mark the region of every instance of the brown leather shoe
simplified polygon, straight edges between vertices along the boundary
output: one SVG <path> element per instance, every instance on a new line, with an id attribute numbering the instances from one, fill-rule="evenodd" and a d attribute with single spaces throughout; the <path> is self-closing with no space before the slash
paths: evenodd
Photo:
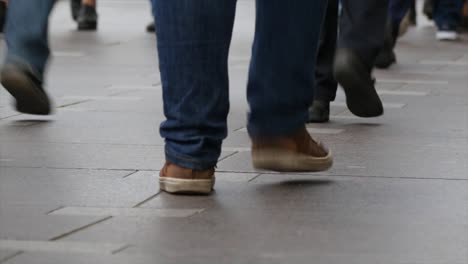
<path id="1" fill-rule="evenodd" d="M 287 172 L 304 172 L 308 171 L 313 172 L 324 171 L 328 169 L 332 166 L 333 160 L 331 153 L 319 142 L 311 138 L 305 127 L 290 136 L 269 138 L 258 138 L 252 139 L 252 158 L 254 167 L 260 169 Z"/>
<path id="2" fill-rule="evenodd" d="M 160 180 L 159 178 L 160 189 L 169 193 L 180 194 L 209 194 L 213 189 L 215 181 L 214 173 L 215 169 L 201 170 L 195 170 L 187 168 L 181 167 L 170 162 L 166 162 L 160 173 Z"/>

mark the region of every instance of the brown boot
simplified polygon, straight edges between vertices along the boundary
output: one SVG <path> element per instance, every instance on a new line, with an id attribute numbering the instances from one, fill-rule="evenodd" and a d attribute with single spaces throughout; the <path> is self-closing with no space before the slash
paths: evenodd
<path id="1" fill-rule="evenodd" d="M 331 153 L 319 142 L 312 139 L 305 127 L 290 136 L 267 138 L 258 138 L 252 139 L 252 157 L 254 168 L 276 171 L 304 172 L 308 171 L 313 172 L 324 171 L 328 169 L 332 166 L 333 160 Z"/>
<path id="2" fill-rule="evenodd" d="M 169 193 L 182 194 L 208 194 L 212 191 L 215 181 L 214 173 L 214 169 L 202 170 L 195 170 L 178 166 L 170 162 L 166 162 L 160 173 L 160 180 L 159 178 L 160 189 Z"/>

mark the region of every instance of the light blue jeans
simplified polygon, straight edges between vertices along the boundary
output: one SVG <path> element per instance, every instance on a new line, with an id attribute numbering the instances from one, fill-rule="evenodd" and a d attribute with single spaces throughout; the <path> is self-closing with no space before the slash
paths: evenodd
<path id="1" fill-rule="evenodd" d="M 54 5 L 55 0 L 14 0 L 9 1 L 8 8 L 5 32 L 5 37 L 7 45 L 6 64 L 19 64 L 30 69 L 41 81 L 43 76 L 50 53 L 48 42 L 48 21 L 49 15 Z"/>

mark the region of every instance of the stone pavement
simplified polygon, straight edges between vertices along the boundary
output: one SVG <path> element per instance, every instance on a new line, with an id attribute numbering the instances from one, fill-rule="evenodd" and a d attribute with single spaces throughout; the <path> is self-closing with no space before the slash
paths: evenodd
<path id="1" fill-rule="evenodd" d="M 55 56 L 50 69 L 48 87 L 59 109 L 54 116 L 43 118 L 18 114 L 11 110 L 10 98 L 0 90 L 0 264 L 153 263 L 221 263 L 416 264 L 468 264 L 468 36 L 458 43 L 443 43 L 434 41 L 434 27 L 425 25 L 411 29 L 398 45 L 398 64 L 387 71 L 376 71 L 377 85 L 386 107 L 385 117 L 373 119 L 356 119 L 346 109 L 341 91 L 332 109 L 332 122 L 324 125 L 309 125 L 310 130 L 332 148 L 336 158 L 334 168 L 326 173 L 304 174 L 280 174 L 260 172 L 252 168 L 245 125 L 247 106 L 244 95 L 254 16 L 254 1 L 239 1 L 235 32 L 230 59 L 232 109 L 229 118 L 229 137 L 225 143 L 218 169 L 216 191 L 213 195 L 193 197 L 172 196 L 158 192 L 157 173 L 163 163 L 163 142 L 158 133 L 158 124 L 163 119 L 160 81 L 158 76 L 154 36 L 143 31 L 150 18 L 149 3 L 142 0 L 99 0 L 100 26 L 98 33 L 76 32 L 66 2 L 59 3 L 51 20 L 51 38 Z"/>

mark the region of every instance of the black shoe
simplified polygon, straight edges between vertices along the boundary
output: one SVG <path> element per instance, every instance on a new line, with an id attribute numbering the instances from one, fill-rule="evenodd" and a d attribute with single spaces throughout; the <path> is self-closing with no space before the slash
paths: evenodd
<path id="1" fill-rule="evenodd" d="M 384 48 L 382 49 L 381 49 L 377 57 L 376 56 L 375 66 L 380 69 L 385 69 L 389 68 L 392 64 L 396 63 L 396 56 L 393 50 L 391 49 Z"/>
<path id="2" fill-rule="evenodd" d="M 81 0 L 70 0 L 70 4 L 72 17 L 74 21 L 78 21 L 77 20 L 81 6 Z"/>
<path id="3" fill-rule="evenodd" d="M 6 90 L 16 99 L 16 110 L 22 113 L 38 115 L 47 115 L 51 113 L 51 104 L 49 98 L 42 86 L 42 83 L 31 71 L 12 64 L 4 66 L 1 72 L 1 83 Z"/>
<path id="4" fill-rule="evenodd" d="M 327 101 L 318 100 L 314 100 L 313 104 L 312 105 L 309 109 L 309 123 L 324 123 L 329 121 L 330 109 L 330 103 Z"/>
<path id="5" fill-rule="evenodd" d="M 152 22 L 146 27 L 146 31 L 150 33 L 156 32 L 155 31 L 155 26 L 154 22 Z"/>
<path id="6" fill-rule="evenodd" d="M 348 49 L 338 49 L 335 56 L 334 70 L 335 78 L 345 90 L 347 106 L 354 115 L 361 117 L 375 117 L 383 114 L 383 105 L 375 89 L 374 84 L 375 83 L 371 76 L 371 71 L 372 67 L 366 66 L 354 52 Z"/>
<path id="7" fill-rule="evenodd" d="M 78 24 L 78 30 L 96 30 L 97 28 L 97 22 L 98 16 L 95 7 L 87 5 L 83 5 L 80 10 L 79 13 L 77 20 Z"/>
<path id="8" fill-rule="evenodd" d="M 5 21 L 6 21 L 7 7 L 6 3 L 4 1 L 0 1 L 0 33 L 3 33 L 4 29 Z"/>

